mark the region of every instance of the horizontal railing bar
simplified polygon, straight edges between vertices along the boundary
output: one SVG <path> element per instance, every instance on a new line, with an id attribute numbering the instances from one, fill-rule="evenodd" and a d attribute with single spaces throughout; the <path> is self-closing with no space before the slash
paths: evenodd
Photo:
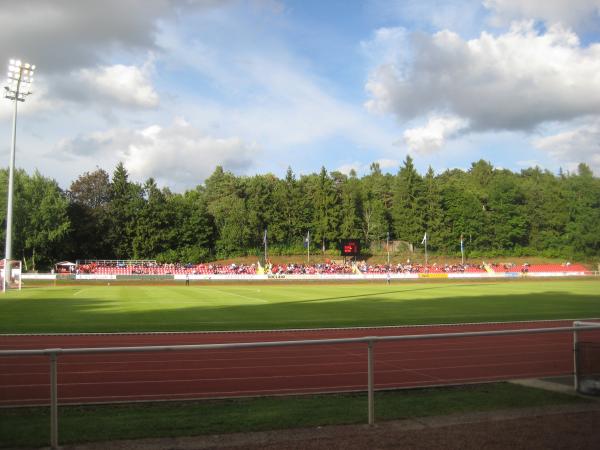
<path id="1" fill-rule="evenodd" d="M 424 334 L 418 335 L 388 336 L 371 336 L 355 338 L 322 339 L 314 340 L 273 341 L 236 343 L 175 345 L 159 346 L 113 347 L 71 348 L 57 348 L 22 350 L 0 350 L 0 356 L 27 356 L 61 354 L 59 355 L 80 354 L 116 353 L 150 352 L 233 349 L 317 345 L 327 345 L 376 342 L 420 340 L 496 336 L 530 334 L 554 333 L 593 330 L 600 330 L 600 325 L 591 325 L 580 323 L 578 326 L 527 329 L 453 333 Z"/>

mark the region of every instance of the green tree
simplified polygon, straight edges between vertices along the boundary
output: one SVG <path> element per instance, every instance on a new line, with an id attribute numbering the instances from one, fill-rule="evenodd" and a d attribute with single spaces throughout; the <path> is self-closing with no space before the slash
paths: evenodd
<path id="1" fill-rule="evenodd" d="M 567 177 L 565 181 L 565 188 L 569 206 L 569 219 L 566 228 L 566 239 L 572 255 L 598 255 L 600 251 L 600 181 L 594 177 L 589 167 L 583 163 L 578 166 L 578 173 Z"/>
<path id="2" fill-rule="evenodd" d="M 173 232 L 176 232 L 175 213 L 168 203 L 167 198 L 170 194 L 168 191 L 164 192 L 159 189 L 154 179 L 150 177 L 143 186 L 143 202 L 140 209 L 135 213 L 135 229 L 132 243 L 133 249 L 133 257 L 136 259 L 153 259 L 156 255 L 171 249 L 175 245 Z"/>
<path id="3" fill-rule="evenodd" d="M 551 173 L 547 171 L 543 171 L 536 167 L 521 171 L 522 187 L 526 197 L 524 209 L 524 214 L 528 218 L 530 226 L 529 237 L 529 244 L 533 252 L 547 256 L 556 257 L 561 255 L 566 244 L 564 238 L 569 217 L 569 208 L 567 194 L 565 190 L 561 188 L 562 181 Z"/>
<path id="4" fill-rule="evenodd" d="M 110 194 L 110 201 L 108 207 L 108 211 L 110 222 L 108 233 L 108 238 L 113 252 L 113 256 L 119 259 L 128 259 L 133 257 L 135 253 L 133 246 L 133 242 L 136 235 L 136 223 L 138 213 L 142 210 L 144 203 L 142 187 L 138 184 L 130 182 L 128 173 L 123 164 L 119 163 L 113 173 Z"/>
<path id="5" fill-rule="evenodd" d="M 488 232 L 485 226 L 486 214 L 476 187 L 470 182 L 468 173 L 458 170 L 447 171 L 439 177 L 442 199 L 443 220 L 440 233 L 446 250 L 452 252 L 459 250 L 460 235 L 464 235 L 466 251 L 483 248 L 489 240 L 486 236 Z"/>
<path id="6" fill-rule="evenodd" d="M 368 246 L 373 241 L 377 241 L 386 238 L 387 234 L 390 230 L 391 207 L 393 202 L 393 195 L 389 179 L 382 174 L 379 163 L 372 163 L 370 167 L 370 173 L 361 180 L 362 192 L 362 196 L 361 221 L 363 238 Z"/>
<path id="7" fill-rule="evenodd" d="M 68 201 L 64 193 L 59 187 L 56 181 L 45 177 L 36 171 L 33 176 L 29 176 L 22 170 L 15 171 L 13 213 L 13 258 L 23 258 L 26 271 L 41 268 L 49 269 L 54 262 L 64 254 L 65 243 L 70 229 L 70 221 L 68 215 Z M 2 218 L 5 222 L 6 206 L 6 196 L 6 191 L 0 193 L 2 199 Z M 7 171 L 3 171 L 0 175 L 0 183 L 6 189 Z M 4 232 L 1 239 L 5 239 Z"/>
<path id="8" fill-rule="evenodd" d="M 281 224 L 280 228 L 283 235 L 282 242 L 285 242 L 289 248 L 293 248 L 294 245 L 299 246 L 302 242 L 304 237 L 311 226 L 310 222 L 311 212 L 311 203 L 303 189 L 303 185 L 297 180 L 291 168 L 292 167 L 288 167 L 285 177 L 281 182 L 277 183 L 274 195 L 274 205 L 281 213 L 280 218 Z"/>
<path id="9" fill-rule="evenodd" d="M 348 178 L 342 187 L 341 200 L 341 210 L 342 212 L 340 228 L 340 237 L 349 238 L 359 237 L 362 233 L 361 223 L 363 214 L 363 203 L 360 180 L 358 179 L 354 170 L 351 170 Z"/>
<path id="10" fill-rule="evenodd" d="M 69 216 L 72 227 L 68 246 L 66 253 L 72 259 L 103 259 L 111 256 L 113 252 L 108 239 L 110 222 L 108 213 L 111 191 L 109 174 L 101 168 L 93 172 L 86 172 L 71 183 L 67 196 L 69 200 Z"/>
<path id="11" fill-rule="evenodd" d="M 264 230 L 268 228 L 268 238 L 269 244 L 281 244 L 285 242 L 287 238 L 283 219 L 282 210 L 278 202 L 277 192 L 280 181 L 272 174 L 258 175 L 245 180 L 244 187 L 246 202 L 246 209 L 248 213 L 248 226 L 250 227 L 253 238 L 253 246 L 260 247 L 263 241 Z"/>
<path id="12" fill-rule="evenodd" d="M 214 226 L 208 211 L 205 199 L 201 191 L 197 189 L 189 191 L 182 195 L 176 195 L 171 198 L 169 202 L 170 206 L 175 212 L 175 221 L 177 225 L 175 239 L 176 244 L 177 260 L 183 262 L 199 262 L 206 261 L 212 253 L 214 245 Z"/>
<path id="13" fill-rule="evenodd" d="M 525 195 L 516 175 L 506 170 L 496 171 L 488 187 L 489 197 L 489 204 L 491 224 L 489 228 L 493 237 L 492 247 L 500 251 L 513 250 L 518 247 L 528 247 L 529 220 L 525 213 Z"/>
<path id="14" fill-rule="evenodd" d="M 395 236 L 400 239 L 412 243 L 420 242 L 424 232 L 421 204 L 423 185 L 423 180 L 416 170 L 411 157 L 407 155 L 403 167 L 401 167 L 396 177 L 396 182 L 394 188 L 394 203 L 392 211 L 392 216 Z"/>
<path id="15" fill-rule="evenodd" d="M 423 228 L 428 231 L 429 244 L 433 250 L 441 248 L 448 248 L 447 242 L 448 236 L 443 232 L 442 227 L 444 216 L 442 208 L 442 198 L 438 181 L 430 165 L 424 179 L 422 199 Z"/>
<path id="16" fill-rule="evenodd" d="M 256 231 L 251 227 L 245 201 L 246 197 L 243 182 L 229 172 L 225 172 L 222 167 L 218 166 L 213 173 L 205 182 L 205 191 L 208 212 L 213 218 L 216 230 L 215 249 L 217 257 L 224 257 L 245 254 L 256 242 Z"/>
<path id="17" fill-rule="evenodd" d="M 338 185 L 334 186 L 334 181 L 329 175 L 326 169 L 323 166 L 320 173 L 303 177 L 306 184 L 307 193 L 313 202 L 313 212 L 311 229 L 314 230 L 313 238 L 314 242 L 319 244 L 322 248 L 326 248 L 336 243 L 339 238 L 338 226 L 338 222 L 340 215 L 341 204 L 339 197 L 341 193 Z"/>

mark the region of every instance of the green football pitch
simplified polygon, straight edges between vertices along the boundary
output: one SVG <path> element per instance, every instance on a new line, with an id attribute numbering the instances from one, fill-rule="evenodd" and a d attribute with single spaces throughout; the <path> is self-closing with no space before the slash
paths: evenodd
<path id="1" fill-rule="evenodd" d="M 600 279 L 578 280 L 467 282 L 378 283 L 304 284 L 278 283 L 257 285 L 247 284 L 193 284 L 188 287 L 181 285 L 93 285 L 89 284 L 49 287 L 29 287 L 19 291 L 12 291 L 0 297 L 0 333 L 171 331 L 241 330 L 395 325 L 589 318 L 600 318 Z"/>

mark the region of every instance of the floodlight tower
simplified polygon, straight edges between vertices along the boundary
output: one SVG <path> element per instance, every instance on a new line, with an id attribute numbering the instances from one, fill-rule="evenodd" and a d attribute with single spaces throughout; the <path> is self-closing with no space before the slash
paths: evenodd
<path id="1" fill-rule="evenodd" d="M 5 259 L 4 270 L 4 286 L 5 288 L 10 277 L 10 268 L 8 262 L 12 256 L 12 223 L 13 201 L 13 187 L 15 158 L 16 138 L 17 108 L 18 102 L 24 102 L 27 95 L 31 94 L 30 88 L 33 82 L 33 75 L 35 70 L 35 66 L 28 63 L 24 63 L 19 60 L 11 59 L 9 62 L 7 83 L 5 87 L 5 98 L 14 101 L 13 114 L 12 141 L 9 168 L 8 191 L 6 225 Z"/>

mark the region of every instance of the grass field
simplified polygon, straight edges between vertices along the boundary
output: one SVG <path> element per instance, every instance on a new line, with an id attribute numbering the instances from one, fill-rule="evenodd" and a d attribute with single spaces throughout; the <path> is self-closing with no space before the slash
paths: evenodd
<path id="1" fill-rule="evenodd" d="M 203 435 L 329 425 L 366 423 L 366 394 L 333 395 L 220 400 L 194 402 L 174 402 L 147 404 L 80 406 L 65 406 L 60 408 L 60 442 L 64 444 L 122 439 Z M 503 383 L 482 385 L 376 393 L 377 421 L 424 417 L 457 413 L 487 411 L 512 408 L 541 407 L 564 404 L 581 404 L 592 401 L 573 396 Z M 40 447 L 49 443 L 49 408 L 16 408 L 12 409 L 0 409 L 0 448 L 17 446 Z"/>
<path id="2" fill-rule="evenodd" d="M 19 291 L 11 291 L 0 298 L 0 333 L 61 332 L 187 331 L 273 329 L 387 325 L 563 319 L 600 317 L 600 279 L 579 280 L 507 281 L 485 282 L 436 282 L 377 284 L 239 284 L 157 285 L 93 285 L 89 284 L 49 287 L 30 287 Z"/>

